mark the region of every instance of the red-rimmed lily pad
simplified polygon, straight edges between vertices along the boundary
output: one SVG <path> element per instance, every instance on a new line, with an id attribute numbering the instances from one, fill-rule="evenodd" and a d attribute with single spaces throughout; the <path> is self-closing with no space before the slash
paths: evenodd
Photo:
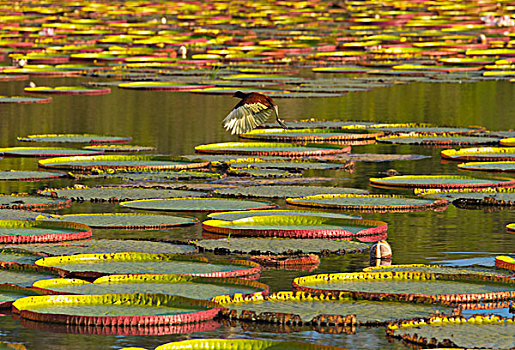
<path id="1" fill-rule="evenodd" d="M 236 210 L 263 209 L 272 209 L 277 207 L 274 203 L 261 201 L 214 198 L 180 198 L 178 199 L 152 199 L 122 202 L 120 204 L 121 206 L 133 209 L 148 210 L 177 211 L 205 211 L 210 212 Z"/>
<path id="2" fill-rule="evenodd" d="M 448 201 L 444 199 L 427 199 L 413 198 L 399 195 L 363 194 L 324 194 L 297 198 L 287 198 L 286 201 L 289 205 L 313 207 L 328 209 L 334 209 L 383 212 L 392 211 L 404 211 L 427 210 L 444 209 L 448 205 Z"/>
<path id="3" fill-rule="evenodd" d="M 126 293 L 157 293 L 182 296 L 196 299 L 209 300 L 219 296 L 233 297 L 236 293 L 245 297 L 258 293 L 263 294 L 268 294 L 268 286 L 262 283 L 243 279 L 231 278 L 204 277 L 184 275 L 167 275 L 141 274 L 139 275 L 113 275 L 101 277 L 91 282 L 79 279 L 57 279 L 43 280 L 35 282 L 33 287 L 42 289 L 49 292 L 57 292 L 63 294 L 103 294 Z"/>
<path id="4" fill-rule="evenodd" d="M 515 223 L 511 223 L 506 225 L 507 232 L 514 233 L 515 233 Z"/>
<path id="5" fill-rule="evenodd" d="M 83 224 L 70 222 L 60 222 L 37 220 L 0 220 L 0 243 L 7 244 L 45 242 L 50 242 L 72 240 L 83 239 L 91 237 L 91 228 Z"/>
<path id="6" fill-rule="evenodd" d="M 26 157 L 43 158 L 58 157 L 81 156 L 88 156 L 99 155 L 103 154 L 103 151 L 73 149 L 65 148 L 37 147 L 11 147 L 9 148 L 0 148 L 0 154 L 5 157 Z"/>
<path id="7" fill-rule="evenodd" d="M 490 268 L 462 267 L 450 267 L 442 265 L 409 264 L 403 265 L 388 265 L 374 266 L 366 268 L 362 271 L 369 272 L 383 272 L 388 271 L 401 272 L 406 271 L 413 272 L 434 273 L 460 275 L 473 275 L 475 274 L 487 276 L 506 276 L 505 272 Z"/>
<path id="8" fill-rule="evenodd" d="M 63 173 L 54 172 L 38 171 L 0 171 L 0 180 L 21 181 L 33 181 L 52 180 L 64 177 L 67 175 Z"/>
<path id="9" fill-rule="evenodd" d="M 13 311 L 23 318 L 37 321 L 72 324 L 96 324 L 100 326 L 116 325 L 135 326 L 141 324 L 148 325 L 194 323 L 214 318 L 219 313 L 220 309 L 215 303 L 170 295 L 154 293 L 121 293 L 117 294 L 92 295 L 40 296 L 19 299 L 13 303 Z"/>
<path id="10" fill-rule="evenodd" d="M 249 155 L 293 156 L 310 156 L 331 154 L 346 153 L 350 153 L 350 146 L 329 146 L 321 144 L 310 144 L 302 145 L 298 144 L 280 143 L 252 142 L 229 142 L 227 143 L 223 143 L 203 145 L 195 147 L 195 151 L 199 153 L 224 154 Z"/>
<path id="11" fill-rule="evenodd" d="M 387 231 L 387 224 L 381 221 L 377 221 L 357 219 L 342 219 L 312 216 L 294 215 L 289 216 L 279 215 L 272 215 L 268 216 L 261 216 L 249 217 L 232 221 L 216 220 L 207 220 L 203 222 L 202 226 L 204 230 L 214 233 L 235 236 L 272 237 L 295 238 L 338 238 L 371 235 L 375 235 Z"/>
<path id="12" fill-rule="evenodd" d="M 342 129 L 296 129 L 292 130 L 288 129 L 256 129 L 246 133 L 238 135 L 240 138 L 249 139 L 269 141 L 292 142 L 304 141 L 305 142 L 321 142 L 336 141 L 340 142 L 358 140 L 363 140 L 374 139 L 385 134 L 381 132 L 370 132 L 366 130 L 349 130 L 349 131 Z"/>
<path id="13" fill-rule="evenodd" d="M 208 239 L 191 242 L 202 251 L 213 251 L 219 254 L 223 253 L 256 254 L 268 254 L 277 255 L 286 254 L 291 255 L 308 254 L 337 255 L 363 253 L 369 251 L 369 245 L 364 243 L 345 240 L 318 238 L 296 239 L 298 238 L 234 238 Z"/>
<path id="14" fill-rule="evenodd" d="M 500 140 L 500 144 L 503 146 L 514 147 L 515 145 L 515 137 L 510 137 L 512 138 L 505 138 Z"/>
<path id="15" fill-rule="evenodd" d="M 23 287 L 31 287 L 34 282 L 44 279 L 52 279 L 65 276 L 66 272 L 60 269 L 37 266 L 33 264 L 29 264 L 5 261 L 0 261 L 0 278 L 3 283 L 12 284 Z"/>
<path id="16" fill-rule="evenodd" d="M 134 82 L 122 83 L 118 85 L 119 88 L 128 89 L 142 90 L 161 91 L 189 91 L 194 89 L 198 89 L 213 88 L 214 85 L 188 84 L 178 82 L 162 81 L 152 81 L 148 82 Z"/>
<path id="17" fill-rule="evenodd" d="M 495 259 L 495 266 L 499 268 L 508 270 L 515 271 L 515 260 L 513 257 L 507 256 L 497 256 Z M 513 223 L 512 226 L 514 226 Z"/>
<path id="18" fill-rule="evenodd" d="M 47 294 L 40 290 L 34 288 L 30 288 L 18 286 L 12 284 L 2 283 L 0 286 L 0 309 L 11 308 L 13 302 L 18 299 L 30 296 L 35 296 Z M 0 349 L 3 349 L 2 344 L 0 344 Z M 8 349 L 11 347 L 7 347 L 4 349 Z"/>
<path id="19" fill-rule="evenodd" d="M 488 188 L 440 189 L 415 189 L 415 194 L 422 196 L 427 196 L 443 198 L 451 200 L 455 206 L 462 207 L 485 206 L 501 207 L 506 206 L 511 206 L 515 205 L 515 188 L 511 187 L 504 188 L 500 187 L 494 188 L 486 187 Z"/>
<path id="20" fill-rule="evenodd" d="M 52 99 L 51 97 L 41 98 L 36 97 L 16 96 L 0 96 L 0 103 L 15 103 L 20 104 L 41 103 L 49 103 L 53 100 Z"/>
<path id="21" fill-rule="evenodd" d="M 348 350 L 349 349 L 335 346 L 289 341 L 261 340 L 262 339 L 191 339 L 182 341 L 167 343 L 159 346 L 154 350 L 190 350 L 211 349 L 224 350 L 245 349 L 252 350 L 256 349 L 265 350 Z"/>
<path id="22" fill-rule="evenodd" d="M 208 219 L 218 220 L 222 220 L 231 221 L 253 216 L 283 215 L 295 215 L 316 216 L 332 218 L 351 219 L 361 219 L 362 217 L 358 215 L 354 215 L 342 213 L 337 213 L 317 211 L 299 210 L 291 210 L 273 209 L 271 210 L 257 210 L 237 211 L 233 211 L 213 213 L 208 214 Z"/>
<path id="23" fill-rule="evenodd" d="M 82 86 L 60 86 L 54 87 L 38 86 L 36 87 L 27 87 L 23 90 L 28 93 L 50 94 L 63 95 L 103 95 L 108 94 L 112 91 L 109 88 L 99 89 L 90 88 Z"/>
<path id="24" fill-rule="evenodd" d="M 60 199 L 39 196 L 19 195 L 0 195 L 0 209 L 13 209 L 36 210 L 50 208 L 63 208 L 69 206 L 71 203 L 71 199 L 64 198 Z"/>
<path id="25" fill-rule="evenodd" d="M 458 169 L 463 170 L 477 171 L 498 172 L 515 172 L 515 161 L 499 161 L 495 162 L 475 162 L 463 163 L 458 165 Z"/>
<path id="26" fill-rule="evenodd" d="M 184 274 L 207 277 L 238 277 L 252 275 L 260 272 L 260 266 L 253 262 L 242 260 L 211 260 L 201 257 L 170 254 L 126 252 L 122 253 L 88 254 L 79 254 L 67 256 L 46 257 L 35 262 L 39 266 L 55 267 L 69 272 L 72 276 L 83 277 L 99 277 L 114 274 Z"/>
<path id="27" fill-rule="evenodd" d="M 132 141 L 132 137 L 106 136 L 101 135 L 81 134 L 35 134 L 33 135 L 29 135 L 25 137 L 18 137 L 16 140 L 26 142 L 40 142 L 63 143 L 79 143 L 102 144 L 127 143 Z"/>
<path id="28" fill-rule="evenodd" d="M 199 222 L 199 220 L 193 217 L 182 217 L 167 215 L 154 215 L 130 213 L 93 213 L 89 214 L 69 214 L 52 217 L 55 219 L 81 223 L 93 228 L 125 229 L 126 230 L 159 230 L 172 227 L 192 225 Z"/>
<path id="29" fill-rule="evenodd" d="M 426 145 L 443 146 L 466 145 L 498 145 L 500 138 L 477 136 L 467 136 L 451 134 L 447 136 L 443 135 L 430 135 L 418 134 L 416 135 L 400 135 L 381 137 L 377 138 L 377 142 L 393 144 Z"/>
<path id="30" fill-rule="evenodd" d="M 55 188 L 50 188 L 39 191 L 39 194 L 55 198 L 69 198 L 75 201 L 82 201 L 86 200 L 93 201 L 105 201 L 114 202 L 155 198 L 175 198 L 190 197 L 194 196 L 199 197 L 207 196 L 207 193 L 196 191 L 177 190 L 171 189 L 151 188 L 132 186 L 100 186 L 96 187 L 78 186 L 77 187 Z"/>
<path id="31" fill-rule="evenodd" d="M 407 342 L 423 346 L 433 346 L 449 348 L 466 348 L 471 349 L 476 348 L 507 349 L 512 349 L 514 345 L 513 338 L 513 334 L 515 330 L 515 318 L 505 318 L 494 315 L 476 315 L 468 318 L 462 316 L 440 317 L 434 317 L 427 321 L 416 321 L 388 324 L 386 331 L 387 335 L 397 338 L 400 338 Z"/>
<path id="32" fill-rule="evenodd" d="M 483 301 L 508 300 L 515 298 L 515 280 L 506 277 L 496 276 L 488 276 L 473 274 L 468 275 L 415 272 L 406 271 L 402 272 L 389 271 L 391 272 L 372 272 L 321 274 L 295 278 L 293 282 L 293 289 L 313 293 L 333 293 L 344 292 L 359 298 L 389 300 L 395 300 L 428 303 L 470 303 Z"/>
<path id="33" fill-rule="evenodd" d="M 127 171 L 177 170 L 192 169 L 207 167 L 210 162 L 192 162 L 165 156 L 111 155 L 101 155 L 97 156 L 87 156 L 65 157 L 60 157 L 42 160 L 38 162 L 39 166 L 45 168 L 67 169 L 85 171 L 96 169 L 123 169 Z"/>
<path id="34" fill-rule="evenodd" d="M 384 301 L 357 300 L 343 293 L 336 293 L 326 296 L 319 296 L 301 292 L 281 291 L 265 296 L 257 296 L 246 298 L 235 298 L 227 300 L 220 298 L 219 302 L 226 308 L 220 313 L 224 317 L 251 322 L 281 323 L 292 322 L 304 325 L 317 325 L 323 322 L 332 323 L 338 325 L 384 325 L 389 322 L 412 319 L 427 319 L 433 315 L 445 313 L 449 315 L 453 312 L 453 308 L 439 305 L 430 305 Z"/>
<path id="35" fill-rule="evenodd" d="M 508 178 L 479 178 L 467 176 L 453 175 L 404 175 L 402 176 L 395 176 L 380 178 L 370 178 L 369 181 L 372 186 L 394 188 L 400 187 L 403 188 L 470 188 L 493 187 L 505 187 L 515 185 L 515 180 Z"/>
<path id="36" fill-rule="evenodd" d="M 466 161 L 515 161 L 515 148 L 511 147 L 485 147 L 481 148 L 468 148 L 456 150 L 454 149 L 443 150 L 441 153 L 442 158 L 453 160 Z"/>
<path id="37" fill-rule="evenodd" d="M 215 189 L 213 193 L 224 196 L 237 197 L 249 197 L 272 198 L 287 198 L 302 197 L 320 194 L 368 194 L 370 191 L 354 188 L 331 187 L 317 186 L 299 186 L 277 185 L 259 185 L 257 186 L 244 186 L 235 188 Z"/>
<path id="38" fill-rule="evenodd" d="M 263 161 L 259 159 L 245 161 L 243 158 L 242 160 L 230 161 L 224 162 L 230 166 L 230 171 L 252 169 L 281 169 L 294 171 L 305 170 L 319 170 L 342 169 L 347 169 L 352 168 L 353 163 L 347 162 L 332 163 L 324 162 L 319 162 L 300 160 L 292 160 L 288 161 L 284 160 Z"/>
<path id="39" fill-rule="evenodd" d="M 84 149 L 101 153 L 105 152 L 109 153 L 114 152 L 150 152 L 156 150 L 156 147 L 149 146 L 127 145 L 96 145 L 92 146 L 87 146 L 82 148 Z"/>

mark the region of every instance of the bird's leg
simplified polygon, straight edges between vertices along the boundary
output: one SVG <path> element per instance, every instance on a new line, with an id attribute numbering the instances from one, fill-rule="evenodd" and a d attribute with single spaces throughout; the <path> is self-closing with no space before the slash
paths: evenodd
<path id="1" fill-rule="evenodd" d="M 276 119 L 279 124 L 283 129 L 287 129 L 288 127 L 285 125 L 283 120 L 279 119 L 278 112 L 278 107 L 276 106 L 274 106 L 274 112 L 276 116 Z"/>

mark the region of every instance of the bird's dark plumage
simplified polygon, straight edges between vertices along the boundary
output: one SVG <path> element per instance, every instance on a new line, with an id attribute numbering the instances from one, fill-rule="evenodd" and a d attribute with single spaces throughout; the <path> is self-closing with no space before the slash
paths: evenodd
<path id="1" fill-rule="evenodd" d="M 233 134 L 238 134 L 247 132 L 262 124 L 271 116 L 275 114 L 277 120 L 281 127 L 286 128 L 285 124 L 278 118 L 278 107 L 270 97 L 259 93 L 245 93 L 238 91 L 232 96 L 237 97 L 242 99 L 226 117 L 223 121 L 224 127 Z"/>

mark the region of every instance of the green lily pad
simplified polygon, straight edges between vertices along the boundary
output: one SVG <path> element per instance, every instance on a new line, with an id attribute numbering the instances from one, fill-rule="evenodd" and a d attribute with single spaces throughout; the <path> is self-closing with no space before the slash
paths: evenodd
<path id="1" fill-rule="evenodd" d="M 93 146 L 89 146 L 83 147 L 83 149 L 100 152 L 105 152 L 109 153 L 114 152 L 150 152 L 156 150 L 156 147 L 147 146 L 129 145 L 95 145 Z"/>
<path id="2" fill-rule="evenodd" d="M 347 153 L 350 152 L 350 147 L 326 146 L 322 144 L 310 144 L 304 145 L 285 143 L 248 142 L 228 142 L 224 143 L 202 145 L 195 147 L 195 151 L 199 153 L 247 155 L 251 155 L 292 156 L 309 156 L 329 154 Z"/>
<path id="3" fill-rule="evenodd" d="M 7 308 L 11 308 L 12 302 L 21 298 L 31 296 L 35 296 L 45 294 L 41 291 L 36 289 L 17 286 L 15 285 L 2 283 L 0 286 L 0 309 Z M 14 349 L 8 346 L 4 348 L 0 343 L 0 349 Z"/>
<path id="4" fill-rule="evenodd" d="M 26 250 L 22 248 L 19 249 L 15 248 L 11 248 L 8 246 L 3 246 L 0 249 L 0 261 L 15 262 L 25 264 L 33 264 L 37 260 L 46 255 L 42 253 L 38 252 L 31 252 Z"/>
<path id="5" fill-rule="evenodd" d="M 250 197 L 273 198 L 288 198 L 301 197 L 320 194 L 366 194 L 370 191 L 359 189 L 349 188 L 314 186 L 303 186 L 271 185 L 260 185 L 258 186 L 249 186 L 234 188 L 217 189 L 212 192 L 215 194 L 234 197 Z"/>
<path id="6" fill-rule="evenodd" d="M 111 175 L 121 177 L 127 181 L 161 182 L 167 182 L 180 180 L 199 179 L 218 179 L 222 177 L 221 173 L 206 171 L 197 171 L 182 170 L 178 171 L 169 171 L 147 172 L 123 172 L 119 173 L 115 172 Z"/>
<path id="7" fill-rule="evenodd" d="M 257 210 L 237 211 L 233 211 L 214 213 L 210 213 L 207 217 L 214 220 L 222 220 L 231 221 L 249 217 L 252 216 L 283 215 L 296 215 L 315 216 L 332 218 L 351 219 L 361 219 L 362 217 L 358 215 L 353 215 L 341 213 L 336 213 L 317 211 L 293 210 L 286 210 L 277 209 L 273 210 Z"/>
<path id="8" fill-rule="evenodd" d="M 458 165 L 458 169 L 464 170 L 475 171 L 479 171 L 502 172 L 515 172 L 515 161 L 503 161 L 501 162 L 472 162 L 460 164 Z"/>
<path id="9" fill-rule="evenodd" d="M 383 135 L 385 133 L 375 132 L 370 132 L 366 130 L 355 131 L 353 130 L 348 131 L 340 129 L 327 129 L 296 129 L 292 130 L 288 129 L 256 129 L 246 133 L 238 135 L 241 138 L 248 139 L 269 141 L 290 142 L 306 141 L 313 142 L 332 142 L 336 141 L 341 142 L 345 141 L 374 139 Z"/>
<path id="10" fill-rule="evenodd" d="M 18 96 L 0 96 L 0 103 L 15 103 L 20 104 L 41 103 L 49 103 L 53 100 L 52 99 L 51 97 L 43 98 L 30 97 Z"/>
<path id="11" fill-rule="evenodd" d="M 480 148 L 468 148 L 456 150 L 454 149 L 443 150 L 441 153 L 442 158 L 454 160 L 467 161 L 515 161 L 515 148 L 511 147 L 484 147 Z"/>
<path id="12" fill-rule="evenodd" d="M 0 148 L 0 153 L 5 157 L 31 157 L 42 158 L 59 157 L 76 156 L 80 155 L 85 156 L 99 155 L 103 153 L 102 151 L 86 150 L 63 148 L 39 147 L 11 147 L 7 148 Z"/>
<path id="13" fill-rule="evenodd" d="M 36 87 L 27 87 L 23 90 L 28 93 L 54 94 L 63 95 L 101 95 L 108 94 L 112 91 L 108 88 L 100 89 L 96 89 L 79 86 L 62 86 L 54 87 L 38 86 Z"/>
<path id="14" fill-rule="evenodd" d="M 144 273 L 165 274 L 184 274 L 208 277 L 232 277 L 256 274 L 260 271 L 259 265 L 248 261 L 237 260 L 215 260 L 211 262 L 206 258 L 173 254 L 143 253 L 122 253 L 88 254 L 78 254 L 70 256 L 61 256 L 49 257 L 38 260 L 35 264 L 39 266 L 56 267 L 69 272 L 75 276 L 98 277 L 113 274 L 140 274 Z"/>
<path id="15" fill-rule="evenodd" d="M 132 137 L 105 136 L 100 135 L 80 134 L 35 134 L 33 135 L 29 135 L 25 137 L 18 137 L 16 140 L 26 142 L 52 142 L 61 143 L 65 142 L 72 143 L 84 143 L 99 144 L 122 143 L 126 143 L 132 141 Z"/>
<path id="16" fill-rule="evenodd" d="M 259 339 L 192 339 L 188 340 L 168 343 L 159 346 L 154 350 L 192 350 L 209 349 L 228 350 L 232 349 L 265 350 L 319 350 L 348 350 L 344 348 L 334 346 L 288 341 L 260 340 Z"/>
<path id="17" fill-rule="evenodd" d="M 465 268 L 449 267 L 441 265 L 434 265 L 414 264 L 409 265 L 398 265 L 376 266 L 363 269 L 366 272 L 374 272 L 395 271 L 393 272 L 404 271 L 432 273 L 448 274 L 457 275 L 466 275 L 475 274 L 487 276 L 506 276 L 505 272 L 493 269 L 483 268 L 473 268 L 475 267 Z"/>
<path id="18" fill-rule="evenodd" d="M 426 145 L 434 145 L 439 146 L 443 145 L 447 146 L 456 145 L 495 145 L 499 143 L 500 138 L 471 136 L 452 135 L 445 136 L 435 135 L 437 136 L 420 134 L 415 136 L 411 135 L 407 136 L 403 135 L 382 137 L 378 138 L 377 142 L 393 144 Z"/>
<path id="19" fill-rule="evenodd" d="M 361 235 L 375 235 L 387 231 L 387 223 L 380 221 L 376 221 L 357 219 L 342 219 L 322 217 L 298 215 L 271 215 L 269 216 L 261 216 L 249 217 L 231 221 L 217 220 L 207 220 L 203 222 L 202 226 L 205 231 L 221 234 L 236 236 L 275 237 L 292 238 L 332 238 L 351 237 Z"/>
<path id="20" fill-rule="evenodd" d="M 62 277 L 64 276 L 64 271 L 57 269 L 37 266 L 33 264 L 28 264 L 13 262 L 2 261 L 0 264 L 0 280 L 5 284 L 11 284 L 27 288 L 32 286 L 33 283 L 39 280 L 46 279 L 50 279 Z"/>
<path id="21" fill-rule="evenodd" d="M 252 161 L 250 160 L 248 161 L 242 161 L 226 162 L 230 167 L 230 171 L 236 171 L 240 170 L 244 171 L 248 169 L 280 169 L 292 171 L 313 170 L 320 170 L 343 169 L 347 168 L 349 165 L 346 163 L 326 163 L 296 160 L 292 161 L 264 161 L 256 160 Z"/>
<path id="22" fill-rule="evenodd" d="M 362 253 L 369 250 L 369 245 L 363 243 L 346 240 L 332 240 L 319 238 L 307 239 L 283 238 L 236 238 L 211 239 L 202 240 L 193 242 L 193 244 L 203 251 L 227 252 L 245 254 L 271 254 L 275 255 L 288 254 L 308 254 L 347 254 Z"/>
<path id="23" fill-rule="evenodd" d="M 189 84 L 161 81 L 151 81 L 149 82 L 134 82 L 122 83 L 118 85 L 119 88 L 128 89 L 144 90 L 159 91 L 188 91 L 196 89 L 200 89 L 211 88 L 215 86 L 213 85 Z"/>
<path id="24" fill-rule="evenodd" d="M 158 230 L 178 226 L 192 225 L 199 222 L 198 219 L 191 217 L 181 217 L 166 215 L 151 215 L 143 214 L 121 213 L 94 213 L 90 214 L 71 214 L 56 216 L 52 219 L 81 223 L 93 228 L 106 228 L 115 229 L 138 230 Z"/>
<path id="25" fill-rule="evenodd" d="M 0 195 L 0 209 L 15 209 L 34 210 L 48 208 L 62 208 L 70 205 L 71 200 L 66 198 L 60 199 L 49 198 L 40 196 L 16 195 Z"/>
<path id="26" fill-rule="evenodd" d="M 61 178 L 67 175 L 63 173 L 54 172 L 38 171 L 0 171 L 0 180 L 7 181 L 7 180 L 14 181 L 36 181 L 51 180 Z"/>
<path id="27" fill-rule="evenodd" d="M 515 184 L 515 180 L 508 178 L 477 178 L 468 176 L 450 175 L 406 175 L 402 176 L 396 176 L 380 178 L 369 178 L 371 185 L 380 187 L 382 186 L 387 187 L 420 188 L 469 188 L 492 187 L 501 187 Z"/>
<path id="28" fill-rule="evenodd" d="M 293 173 L 287 170 L 276 169 L 258 168 L 229 168 L 227 171 L 229 175 L 234 176 L 242 177 L 263 178 L 290 178 L 301 177 L 302 173 Z"/>
<path id="29" fill-rule="evenodd" d="M 398 195 L 362 194 L 323 194 L 297 198 L 286 198 L 287 204 L 298 206 L 317 207 L 317 208 L 350 210 L 369 211 L 402 211 L 425 210 L 430 210 L 447 207 L 447 200 L 437 199 L 426 199 L 414 198 Z"/>
<path id="30" fill-rule="evenodd" d="M 243 279 L 227 278 L 205 277 L 182 275 L 169 275 L 141 274 L 139 275 L 114 275 L 101 277 L 92 282 L 88 282 L 80 279 L 54 279 L 35 282 L 34 287 L 64 294 L 104 294 L 127 293 L 156 293 L 182 296 L 196 299 L 209 300 L 219 296 L 224 296 L 233 297 L 236 293 L 246 296 L 250 296 L 256 293 L 267 293 L 269 287 L 261 283 Z"/>
<path id="31" fill-rule="evenodd" d="M 26 210 L 8 209 L 0 209 L 0 220 L 32 220 L 44 218 L 50 218 L 51 214 L 33 211 Z"/>
<path id="32" fill-rule="evenodd" d="M 124 202 L 120 203 L 120 206 L 133 209 L 150 210 L 177 211 L 221 211 L 238 210 L 261 209 L 272 209 L 276 207 L 274 203 L 260 201 L 214 198 L 186 198 L 182 199 L 150 199 Z"/>
<path id="33" fill-rule="evenodd" d="M 453 204 L 459 207 L 462 206 L 510 206 L 515 204 L 515 188 L 507 187 L 509 188 L 492 188 L 488 187 L 486 188 L 482 188 L 476 189 L 472 188 L 458 189 L 418 189 L 414 192 L 418 195 L 444 198 L 453 201 Z"/>
<path id="34" fill-rule="evenodd" d="M 44 221 L 40 220 L 0 220 L 0 243 L 4 244 L 21 243 L 48 242 L 83 239 L 91 237 L 91 228 L 83 224 L 68 222 L 56 222 L 48 220 Z"/>
<path id="35" fill-rule="evenodd" d="M 132 200 L 155 198 L 176 198 L 196 196 L 201 197 L 207 195 L 206 193 L 195 191 L 191 191 L 167 189 L 151 188 L 124 186 L 110 186 L 88 187 L 84 186 L 82 187 L 65 188 L 55 189 L 47 189 L 40 191 L 40 195 L 62 198 L 69 198 L 76 201 L 91 200 L 89 201 L 97 200 L 114 202 Z"/>

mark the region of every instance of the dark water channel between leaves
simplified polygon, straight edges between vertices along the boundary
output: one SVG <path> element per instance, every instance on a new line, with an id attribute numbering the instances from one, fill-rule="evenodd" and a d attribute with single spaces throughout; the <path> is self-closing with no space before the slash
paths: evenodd
<path id="1" fill-rule="evenodd" d="M 221 121 L 237 101 L 229 96 L 198 95 L 187 93 L 132 91 L 113 88 L 111 94 L 102 96 L 54 96 L 52 104 L 0 105 L 0 147 L 37 146 L 16 141 L 16 137 L 31 134 L 56 133 L 90 133 L 133 137 L 133 144 L 157 147 L 156 154 L 191 155 L 195 145 L 237 140 L 222 129 Z M 464 84 L 416 83 L 377 89 L 369 92 L 351 93 L 341 98 L 297 99 L 277 99 L 282 118 L 288 120 L 312 118 L 390 122 L 408 122 L 431 123 L 442 126 L 458 126 L 481 125 L 490 130 L 507 130 L 515 127 L 515 84 L 503 81 Z M 506 233 L 505 224 L 515 221 L 514 209 L 494 210 L 463 210 L 450 205 L 447 210 L 409 213 L 363 214 L 366 219 L 387 221 L 388 225 L 388 241 L 393 248 L 393 264 L 426 263 L 444 263 L 462 265 L 478 262 L 492 262 L 495 255 L 515 252 L 515 235 Z M 150 349 L 167 342 L 189 338 L 234 337 L 293 340 L 341 346 L 351 349 L 408 349 L 400 342 L 387 340 L 382 327 L 357 329 L 356 334 L 326 334 L 310 331 L 284 333 L 243 329 L 239 327 L 222 327 L 209 331 L 184 334 L 126 336 L 71 334 L 64 333 L 64 328 L 48 325 L 42 330 L 25 327 L 9 316 L 0 316 L 0 341 L 21 342 L 30 349 L 113 349 L 129 346 L 138 346 Z M 383 153 L 420 154 L 432 157 L 416 161 L 372 162 L 357 162 L 353 173 L 338 171 L 308 171 L 305 176 L 347 177 L 348 181 L 335 182 L 330 185 L 368 189 L 375 193 L 410 193 L 369 187 L 368 179 L 392 167 L 402 174 L 468 174 L 457 170 L 457 163 L 440 161 L 440 149 L 420 146 L 374 144 L 365 146 L 353 146 L 352 153 Z M 259 281 L 270 285 L 271 291 L 290 290 L 292 278 L 306 274 L 359 271 L 369 265 L 367 254 L 323 258 L 319 267 L 313 271 L 265 271 Z M 200 224 L 192 227 L 155 231 L 93 230 L 93 238 L 180 240 L 202 238 Z M 39 188 L 69 185 L 69 180 L 32 183 L 0 182 L 0 193 L 29 192 Z M 70 207 L 55 212 L 60 214 L 109 211 L 130 212 L 113 204 L 75 203 Z M 36 159 L 0 159 L 0 170 L 37 170 Z M 85 79 L 38 79 L 38 85 L 79 85 Z M 23 83 L 0 84 L 0 95 L 22 95 Z M 206 214 L 186 213 L 204 220 Z M 281 207 L 286 208 L 285 201 L 277 200 Z"/>

